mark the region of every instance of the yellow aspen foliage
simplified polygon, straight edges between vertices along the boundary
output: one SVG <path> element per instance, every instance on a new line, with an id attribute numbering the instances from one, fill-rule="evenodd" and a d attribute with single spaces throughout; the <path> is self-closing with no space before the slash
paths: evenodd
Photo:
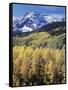
<path id="1" fill-rule="evenodd" d="M 64 57 L 65 59 L 64 53 L 63 51 L 58 49 L 44 48 L 40 47 L 39 49 L 38 47 L 34 49 L 34 48 L 27 46 L 29 47 L 20 46 L 16 46 L 14 47 L 13 48 L 13 85 L 17 86 L 22 85 L 34 85 L 47 84 L 60 83 L 64 83 L 65 81 L 65 61 Z"/>
<path id="2" fill-rule="evenodd" d="M 32 69 L 33 73 L 37 74 L 38 72 L 38 70 L 39 66 L 38 68 L 39 62 L 40 53 L 38 48 L 37 47 L 33 53 L 33 54 L 32 58 L 33 56 L 32 61 Z"/>
<path id="3" fill-rule="evenodd" d="M 19 54 L 18 47 L 16 45 L 13 49 L 13 60 L 17 60 L 15 59 L 17 58 Z"/>
<path id="4" fill-rule="evenodd" d="M 56 56 L 55 58 L 56 60 L 55 59 L 56 63 L 62 65 L 64 62 L 64 52 L 61 50 L 56 50 Z"/>
<path id="5" fill-rule="evenodd" d="M 50 60 L 45 64 L 44 68 L 45 74 L 49 75 L 53 75 L 53 73 L 55 66 L 55 62 L 51 60 Z"/>
<path id="6" fill-rule="evenodd" d="M 43 57 L 45 60 L 45 61 L 49 60 L 53 60 L 54 58 L 52 50 L 49 48 L 45 48 L 43 53 Z"/>

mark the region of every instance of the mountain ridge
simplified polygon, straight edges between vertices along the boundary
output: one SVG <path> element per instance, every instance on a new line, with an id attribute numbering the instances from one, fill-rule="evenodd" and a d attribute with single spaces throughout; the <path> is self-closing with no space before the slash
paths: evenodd
<path id="1" fill-rule="evenodd" d="M 40 14 L 37 12 L 29 12 L 31 13 L 27 13 L 23 16 L 16 19 L 13 19 L 13 31 L 18 31 L 25 32 L 32 31 L 36 29 L 41 28 L 41 27 L 46 25 L 50 23 L 56 22 L 65 21 L 64 17 L 61 16 L 61 19 L 59 16 L 58 18 L 53 16 L 48 15 L 44 15 Z"/>

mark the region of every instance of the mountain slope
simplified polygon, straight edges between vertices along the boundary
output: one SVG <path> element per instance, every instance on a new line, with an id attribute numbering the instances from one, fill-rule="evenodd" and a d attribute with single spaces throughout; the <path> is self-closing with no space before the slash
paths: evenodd
<path id="1" fill-rule="evenodd" d="M 64 26 L 63 24 L 55 28 L 50 31 L 47 31 L 46 33 L 46 31 L 42 29 L 39 31 L 37 31 L 37 30 L 33 32 L 33 31 L 28 33 L 27 31 L 28 34 L 26 35 L 19 35 L 13 36 L 13 46 L 17 45 L 22 46 L 20 45 L 30 46 L 34 48 L 39 47 L 44 47 L 55 48 L 59 48 L 60 49 L 65 48 L 65 44 L 66 36 L 65 38 L 66 34 L 65 35 L 66 31 L 65 24 Z"/>

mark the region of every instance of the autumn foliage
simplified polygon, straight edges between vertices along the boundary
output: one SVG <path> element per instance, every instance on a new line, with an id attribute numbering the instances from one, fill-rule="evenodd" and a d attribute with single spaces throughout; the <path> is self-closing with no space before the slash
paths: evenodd
<path id="1" fill-rule="evenodd" d="M 63 51 L 59 49 L 44 48 L 40 47 L 42 48 L 38 48 L 34 49 L 30 47 L 20 46 L 15 46 L 13 49 L 13 78 L 12 76 L 13 80 L 13 86 L 19 86 L 38 85 L 53 84 L 58 84 L 65 83 L 65 58 L 64 51 Z"/>

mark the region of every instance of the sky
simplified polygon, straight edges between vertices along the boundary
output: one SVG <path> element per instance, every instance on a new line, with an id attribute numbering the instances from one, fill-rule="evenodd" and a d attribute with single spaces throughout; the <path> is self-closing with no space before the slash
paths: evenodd
<path id="1" fill-rule="evenodd" d="M 47 15 L 51 15 L 49 14 L 54 15 L 60 15 L 65 16 L 65 7 L 61 7 L 57 6 L 58 7 L 54 6 L 44 6 L 36 5 L 32 5 L 24 4 L 26 5 L 22 4 L 13 4 L 13 16 L 18 17 L 25 15 L 28 11 L 28 13 L 31 12 L 36 12 L 41 13 Z"/>

